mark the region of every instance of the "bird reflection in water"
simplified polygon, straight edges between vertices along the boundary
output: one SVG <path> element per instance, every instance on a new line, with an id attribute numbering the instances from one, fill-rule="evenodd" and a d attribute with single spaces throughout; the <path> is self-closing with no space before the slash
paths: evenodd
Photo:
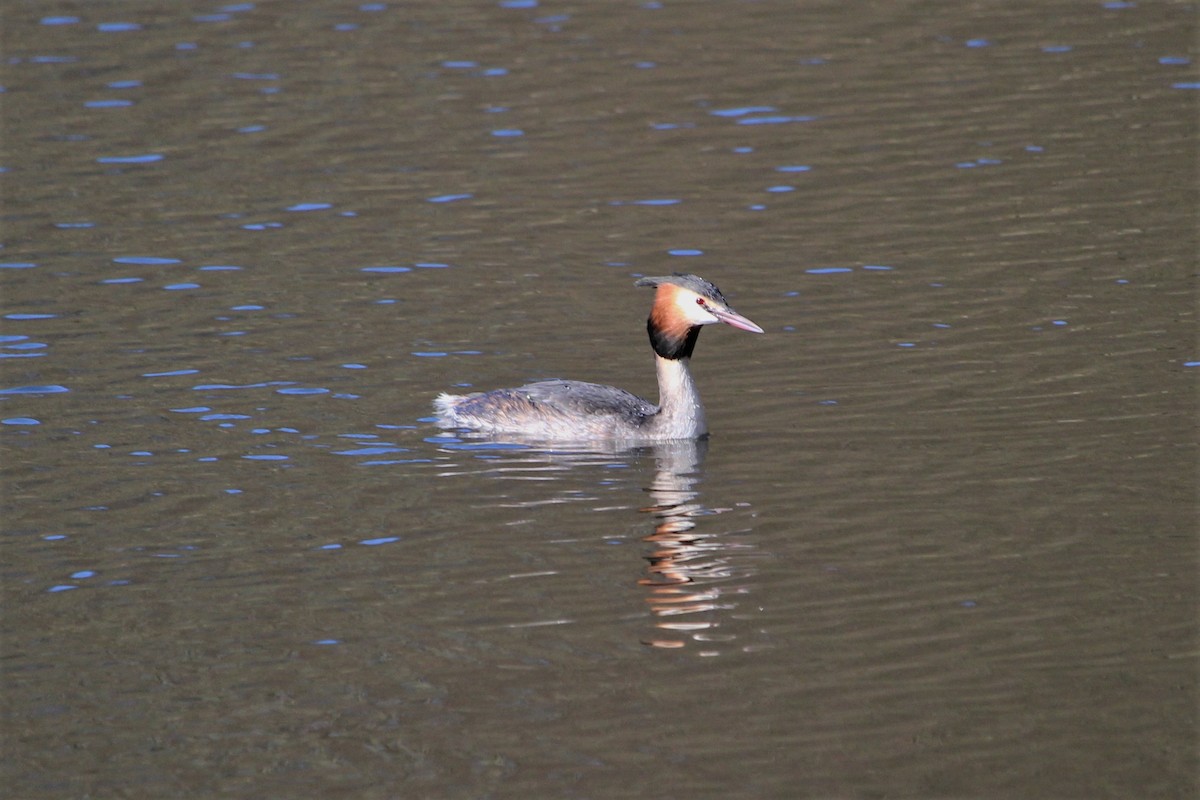
<path id="1" fill-rule="evenodd" d="M 747 586 L 730 586 L 729 579 L 749 577 L 752 573 L 747 559 L 737 557 L 754 548 L 750 544 L 730 541 L 727 533 L 704 533 L 696 531 L 698 519 L 730 510 L 710 508 L 697 501 L 700 495 L 696 487 L 701 478 L 700 468 L 706 451 L 707 440 L 664 443 L 652 448 L 659 464 L 648 492 L 655 503 L 640 510 L 655 517 L 655 531 L 643 539 L 650 544 L 647 573 L 638 583 L 647 589 L 646 601 L 655 616 L 655 632 L 642 643 L 658 648 L 683 648 L 691 641 L 703 646 L 733 641 L 735 634 L 719 630 L 738 604 L 735 597 L 748 593 Z M 705 655 L 716 655 L 716 650 L 708 650 Z"/>

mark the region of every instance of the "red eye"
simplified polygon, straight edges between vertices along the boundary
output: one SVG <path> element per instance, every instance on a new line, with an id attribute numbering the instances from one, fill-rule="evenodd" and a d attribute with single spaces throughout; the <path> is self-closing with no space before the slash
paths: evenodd
<path id="1" fill-rule="evenodd" d="M 696 300 L 697 304 L 701 306 L 705 306 L 706 304 L 705 299 L 701 297 L 697 297 Z"/>

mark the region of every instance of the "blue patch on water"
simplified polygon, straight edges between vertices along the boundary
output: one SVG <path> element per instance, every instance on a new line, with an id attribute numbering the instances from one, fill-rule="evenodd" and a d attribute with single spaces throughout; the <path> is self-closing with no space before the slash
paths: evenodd
<path id="1" fill-rule="evenodd" d="M 976 38 L 965 41 L 965 46 L 969 48 L 982 48 L 990 46 L 992 44 L 988 39 Z"/>
<path id="2" fill-rule="evenodd" d="M 40 349 L 48 347 L 47 343 L 37 342 L 19 342 L 21 343 L 3 345 L 6 349 L 15 350 L 21 350 Z"/>
<path id="3" fill-rule="evenodd" d="M 685 257 L 696 256 L 700 256 L 704 254 L 704 251 L 699 249 L 680 248 L 676 249 L 672 249 L 667 251 L 669 255 Z"/>
<path id="4" fill-rule="evenodd" d="M 445 435 L 437 435 L 424 438 L 423 441 L 432 444 L 443 444 L 456 443 L 462 441 L 457 437 L 447 434 Z M 432 417 L 429 421 L 433 421 Z"/>
<path id="5" fill-rule="evenodd" d="M 499 0 L 498 5 L 503 8 L 512 9 L 528 9 L 538 7 L 538 0 Z"/>
<path id="6" fill-rule="evenodd" d="M 420 351 L 416 352 L 412 352 L 411 355 L 424 358 L 435 358 L 446 357 L 449 353 L 440 351 Z"/>
<path id="7" fill-rule="evenodd" d="M 142 25 L 137 23 L 127 22 L 110 22 L 106 23 L 98 23 L 97 30 L 103 32 L 119 32 L 136 31 L 142 29 Z"/>
<path id="8" fill-rule="evenodd" d="M 816 121 L 819 117 L 811 115 L 794 115 L 790 116 L 774 115 L 773 116 L 751 117 L 746 117 L 742 118 L 737 121 L 737 125 L 756 125 L 775 124 L 802 123 Z"/>
<path id="9" fill-rule="evenodd" d="M 26 426 L 41 425 L 40 421 L 34 418 L 26 417 L 12 417 L 14 418 L 0 419 L 0 424 L 22 426 Z"/>
<path id="10" fill-rule="evenodd" d="M 1073 46 L 1067 45 L 1049 45 L 1041 48 L 1042 52 L 1049 53 L 1063 53 L 1070 52 L 1074 49 Z"/>
<path id="11" fill-rule="evenodd" d="M 214 413 L 212 414 L 206 414 L 199 418 L 203 421 L 219 421 L 238 420 L 251 419 L 251 415 L 227 413 Z"/>
<path id="12" fill-rule="evenodd" d="M 449 69 L 468 69 L 477 67 L 478 63 L 474 61 L 464 60 L 450 60 L 448 61 L 443 61 L 442 66 Z"/>
<path id="13" fill-rule="evenodd" d="M 164 257 L 142 256 L 121 256 L 113 259 L 113 263 L 137 265 L 168 265 L 181 263 L 180 259 Z"/>
<path id="14" fill-rule="evenodd" d="M 865 265 L 861 267 L 863 270 L 876 271 L 890 271 L 894 269 L 893 267 L 884 265 Z"/>
<path id="15" fill-rule="evenodd" d="M 79 587 L 72 585 L 55 585 L 46 590 L 49 593 L 57 593 L 72 590 L 79 588 Z"/>
<path id="16" fill-rule="evenodd" d="M 1166 56 L 1158 58 L 1158 62 L 1163 65 L 1181 66 L 1190 64 L 1192 60 L 1188 57 L 1180 56 Z"/>
<path id="17" fill-rule="evenodd" d="M 786 193 L 795 191 L 795 187 L 788 185 L 777 185 L 766 188 L 767 193 Z"/>
<path id="18" fill-rule="evenodd" d="M 0 262 L 0 269 L 25 269 L 34 268 L 38 266 L 36 263 L 30 262 Z"/>
<path id="19" fill-rule="evenodd" d="M 1188 368 L 1200 366 L 1200 361 L 1190 361 L 1185 363 L 1184 361 L 1183 366 Z"/>
<path id="20" fill-rule="evenodd" d="M 1200 90 L 1200 82 L 1178 82 L 1172 84 L 1172 88 L 1188 90 Z"/>
<path id="21" fill-rule="evenodd" d="M 491 132 L 491 136 L 502 138 L 515 138 L 524 136 L 524 131 L 520 129 L 496 129 Z"/>
<path id="22" fill-rule="evenodd" d="M 276 390 L 276 393 L 284 395 L 316 395 L 329 393 L 331 390 L 326 388 L 314 387 L 296 387 L 292 388 L 285 388 Z"/>
<path id="23" fill-rule="evenodd" d="M 710 115 L 728 118 L 734 118 L 754 114 L 774 113 L 777 109 L 772 106 L 747 106 L 733 108 L 713 110 L 709 112 Z"/>
<path id="24" fill-rule="evenodd" d="M 186 282 L 184 283 L 178 283 L 165 285 L 163 289 L 167 291 L 180 291 L 200 288 L 200 284 L 191 282 Z"/>
<path id="25" fill-rule="evenodd" d="M 198 270 L 203 271 L 239 271 L 244 268 L 240 266 L 228 265 L 206 265 L 198 267 Z"/>
<path id="26" fill-rule="evenodd" d="M 417 262 L 413 265 L 418 268 L 429 269 L 440 269 L 449 268 L 449 264 L 437 262 Z"/>
<path id="27" fill-rule="evenodd" d="M 289 456 L 285 455 L 253 454 L 240 456 L 245 460 L 268 461 L 284 461 L 289 459 Z"/>
<path id="28" fill-rule="evenodd" d="M 474 194 L 464 193 L 452 194 L 440 195 L 427 198 L 427 202 L 439 204 L 449 203 L 472 198 Z"/>
<path id="29" fill-rule="evenodd" d="M 196 374 L 201 371 L 197 369 L 182 369 L 164 372 L 148 373 L 143 373 L 141 377 L 163 377 Z"/>
<path id="30" fill-rule="evenodd" d="M 145 278 L 135 277 L 125 277 L 121 278 L 112 278 L 99 281 L 99 285 L 124 285 L 144 282 Z"/>
<path id="31" fill-rule="evenodd" d="M 96 227 L 96 223 L 92 222 L 59 222 L 54 224 L 54 226 L 59 229 L 88 229 Z"/>
<path id="32" fill-rule="evenodd" d="M 84 101 L 84 107 L 94 109 L 111 108 L 128 107 L 134 105 L 134 101 L 127 99 L 105 99 L 101 100 Z"/>
<path id="33" fill-rule="evenodd" d="M 0 395 L 40 395 L 49 394 L 66 393 L 70 391 L 68 388 L 60 385 L 32 385 L 30 386 L 22 386 L 5 389 L 0 389 Z"/>
<path id="34" fill-rule="evenodd" d="M 517 443 L 505 442 L 464 442 L 457 440 L 443 443 L 444 449 L 459 451 L 508 451 L 525 450 L 530 449 L 529 445 Z"/>
<path id="35" fill-rule="evenodd" d="M 32 321 L 58 318 L 60 314 L 44 313 L 12 313 L 4 315 L 4 319 L 19 321 Z"/>
<path id="36" fill-rule="evenodd" d="M 362 540 L 358 542 L 360 545 L 371 546 L 375 546 L 397 542 L 401 540 L 401 537 L 395 536 L 391 536 L 389 537 L 382 537 Z"/>
<path id="37" fill-rule="evenodd" d="M 141 154 L 143 155 L 123 156 L 115 156 L 99 157 L 96 159 L 97 163 L 106 164 L 136 164 L 153 163 L 161 160 L 165 157 L 161 154 Z"/>
<path id="38" fill-rule="evenodd" d="M 806 269 L 805 272 L 809 274 L 832 274 L 853 272 L 852 268 L 842 267 L 826 267 L 824 268 L 816 268 Z"/>
<path id="39" fill-rule="evenodd" d="M 77 572 L 73 573 L 68 577 L 75 579 L 85 579 L 93 577 L 96 575 L 96 572 L 91 570 L 82 570 Z"/>
<path id="40" fill-rule="evenodd" d="M 683 201 L 679 199 L 663 198 L 661 199 L 647 199 L 626 201 L 620 200 L 609 201 L 609 205 L 617 207 L 630 205 L 637 206 L 666 206 L 678 204 Z"/>
<path id="41" fill-rule="evenodd" d="M 255 304 L 245 304 L 236 306 L 229 308 L 233 311 L 255 311 L 264 310 L 266 306 Z"/>
<path id="42" fill-rule="evenodd" d="M 365 267 L 360 270 L 364 272 L 375 273 L 404 273 L 412 271 L 410 267 L 396 266 L 376 266 L 374 267 Z"/>
<path id="43" fill-rule="evenodd" d="M 80 22 L 80 18 L 76 16 L 48 16 L 42 18 L 38 24 L 50 26 L 76 24 Z"/>
<path id="44" fill-rule="evenodd" d="M 365 365 L 356 363 L 347 363 L 339 365 L 343 368 L 350 369 L 365 369 L 369 368 Z"/>
<path id="45" fill-rule="evenodd" d="M 201 406 L 195 406 L 197 407 L 176 408 L 168 409 L 175 413 L 202 413 L 211 411 L 211 407 Z"/>
<path id="46" fill-rule="evenodd" d="M 251 389 L 265 388 L 273 386 L 284 386 L 293 385 L 295 381 L 267 381 L 265 382 L 243 385 L 221 384 L 203 384 L 192 387 L 194 391 L 226 390 Z"/>
<path id="47" fill-rule="evenodd" d="M 312 643 L 315 645 L 325 646 L 329 646 L 341 644 L 341 641 L 336 639 L 322 639 L 320 640 L 316 640 Z"/>
<path id="48" fill-rule="evenodd" d="M 776 167 L 776 171 L 786 173 L 799 173 L 811 171 L 812 167 L 807 165 L 786 165 L 782 166 Z"/>
<path id="49" fill-rule="evenodd" d="M 333 451 L 333 455 L 356 456 L 381 455 L 399 452 L 409 452 L 408 448 L 388 446 L 378 446 L 376 447 L 369 447 L 357 448 L 349 450 Z"/>
<path id="50" fill-rule="evenodd" d="M 329 203 L 300 203 L 286 208 L 285 211 L 297 212 L 301 212 L 321 210 L 326 210 L 334 207 Z"/>

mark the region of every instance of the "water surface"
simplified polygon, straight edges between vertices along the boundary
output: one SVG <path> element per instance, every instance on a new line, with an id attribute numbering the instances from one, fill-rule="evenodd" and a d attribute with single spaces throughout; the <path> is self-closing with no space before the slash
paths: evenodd
<path id="1" fill-rule="evenodd" d="M 4 494 L 4 783 L 15 796 L 631 797 L 1191 797 L 1197 790 L 1195 292 L 1196 5 L 1192 3 L 766 3 L 582 5 L 500 2 L 183 6 L 130 2 L 6 10 L 0 150 L 0 430 Z M 706 329 L 694 362 L 714 436 L 706 442 L 611 452 L 480 441 L 429 424 L 435 394 L 565 375 L 655 395 L 644 322 L 649 296 L 633 280 L 680 270 L 708 277 L 768 335 Z"/>

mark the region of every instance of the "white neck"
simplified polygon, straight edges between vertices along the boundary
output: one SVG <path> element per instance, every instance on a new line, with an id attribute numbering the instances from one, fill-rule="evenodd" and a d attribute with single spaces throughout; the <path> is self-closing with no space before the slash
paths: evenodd
<path id="1" fill-rule="evenodd" d="M 659 402 L 660 410 L 655 422 L 655 435 L 665 439 L 687 439 L 696 438 L 707 433 L 707 428 L 704 410 L 695 384 L 689 369 L 689 359 L 667 359 L 656 355 L 656 369 L 659 388 Z"/>

